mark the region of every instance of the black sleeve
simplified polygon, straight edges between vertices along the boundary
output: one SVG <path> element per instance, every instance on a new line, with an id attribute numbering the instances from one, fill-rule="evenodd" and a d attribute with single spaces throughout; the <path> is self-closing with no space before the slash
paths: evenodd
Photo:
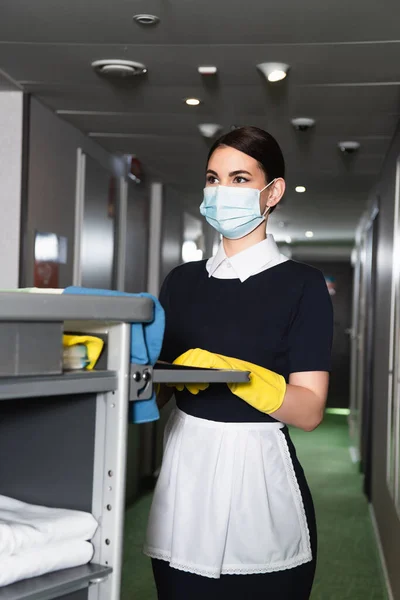
<path id="1" fill-rule="evenodd" d="M 173 337 L 172 333 L 173 329 L 172 324 L 173 319 L 172 308 L 173 303 L 171 301 L 171 290 L 173 279 L 174 269 L 166 277 L 162 285 L 159 295 L 159 300 L 165 312 L 165 318 L 166 322 L 162 350 L 159 359 L 166 362 L 171 362 L 176 358 L 173 346 Z"/>
<path id="2" fill-rule="evenodd" d="M 316 270 L 311 272 L 304 284 L 302 295 L 289 332 L 289 373 L 312 371 L 331 371 L 331 353 L 333 334 L 333 310 L 332 303 L 323 274 Z"/>

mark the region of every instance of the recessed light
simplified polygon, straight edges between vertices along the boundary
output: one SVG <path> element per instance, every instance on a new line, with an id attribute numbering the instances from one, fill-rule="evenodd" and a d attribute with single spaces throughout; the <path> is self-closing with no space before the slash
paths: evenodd
<path id="1" fill-rule="evenodd" d="M 198 69 L 199 74 L 204 75 L 214 75 L 216 74 L 218 70 L 216 66 L 199 66 Z"/>
<path id="2" fill-rule="evenodd" d="M 354 153 L 358 151 L 360 147 L 360 143 L 356 141 L 343 141 L 338 143 L 338 146 L 342 152 L 350 154 Z"/>
<path id="3" fill-rule="evenodd" d="M 209 138 L 213 138 L 220 130 L 221 132 L 222 127 L 221 125 L 214 123 L 204 123 L 198 125 L 199 130 L 204 137 Z"/>
<path id="4" fill-rule="evenodd" d="M 303 132 L 307 131 L 312 128 L 315 124 L 315 120 L 313 118 L 305 117 L 299 117 L 292 119 L 291 122 L 294 128 L 298 131 Z"/>
<path id="5" fill-rule="evenodd" d="M 314 235 L 313 231 L 307 231 L 306 230 L 305 235 L 307 238 L 312 238 Z"/>
<path id="6" fill-rule="evenodd" d="M 92 62 L 92 66 L 96 72 L 102 75 L 107 75 L 123 77 L 131 77 L 147 73 L 147 69 L 144 64 L 128 60 L 110 59 L 103 60 L 99 60 Z"/>
<path id="7" fill-rule="evenodd" d="M 304 193 L 306 191 L 306 187 L 302 186 L 296 186 L 295 191 L 298 193 Z"/>
<path id="8" fill-rule="evenodd" d="M 284 63 L 272 63 L 266 62 L 268 63 L 262 63 L 256 66 L 262 72 L 269 82 L 277 82 L 282 80 L 286 78 L 289 69 L 289 65 Z"/>
<path id="9" fill-rule="evenodd" d="M 192 106 L 198 106 L 201 102 L 198 98 L 194 98 L 190 97 L 191 98 L 187 98 L 184 100 L 187 105 Z"/>
<path id="10" fill-rule="evenodd" d="M 140 25 L 146 26 L 150 26 L 158 24 L 160 21 L 159 17 L 155 15 L 147 14 L 138 14 L 133 17 L 133 20 Z"/>

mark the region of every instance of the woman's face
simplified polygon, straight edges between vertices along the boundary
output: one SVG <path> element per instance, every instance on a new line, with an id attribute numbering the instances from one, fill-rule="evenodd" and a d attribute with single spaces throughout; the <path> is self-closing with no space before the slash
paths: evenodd
<path id="1" fill-rule="evenodd" d="M 248 155 L 228 146 L 224 146 L 218 148 L 211 156 L 207 167 L 206 180 L 206 187 L 222 185 L 223 186 L 234 187 L 241 186 L 263 190 L 268 183 L 265 173 L 260 167 L 257 161 Z M 279 178 L 260 194 L 260 210 L 263 214 L 267 206 L 271 207 L 277 204 L 283 195 L 285 188 L 285 183 L 283 179 Z"/>

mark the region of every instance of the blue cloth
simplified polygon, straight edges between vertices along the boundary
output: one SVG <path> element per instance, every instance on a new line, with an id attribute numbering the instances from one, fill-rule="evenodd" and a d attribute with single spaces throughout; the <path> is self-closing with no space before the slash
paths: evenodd
<path id="1" fill-rule="evenodd" d="M 131 323 L 131 354 L 130 359 L 131 363 L 147 365 L 154 365 L 158 359 L 162 346 L 165 327 L 165 316 L 163 308 L 157 299 L 148 293 L 132 294 L 110 290 L 103 290 L 88 288 L 84 288 L 71 286 L 65 289 L 63 293 L 73 295 L 79 294 L 109 296 L 121 296 L 145 298 L 150 298 L 154 303 L 154 310 L 153 319 L 147 323 Z M 131 403 L 129 417 L 131 423 L 142 423 L 151 422 L 159 419 L 159 413 L 154 392 L 151 399 L 135 401 Z"/>

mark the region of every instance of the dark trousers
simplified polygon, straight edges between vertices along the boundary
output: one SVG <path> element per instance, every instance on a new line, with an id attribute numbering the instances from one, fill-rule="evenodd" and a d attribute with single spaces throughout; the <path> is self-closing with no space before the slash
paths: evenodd
<path id="1" fill-rule="evenodd" d="M 174 569 L 169 566 L 168 562 L 152 559 L 153 572 L 159 600 L 309 600 L 315 572 L 317 549 L 317 535 L 314 509 L 311 495 L 301 466 L 298 461 L 294 447 L 285 427 L 284 432 L 286 436 L 296 475 L 302 495 L 310 533 L 313 561 L 295 568 L 271 573 L 251 575 L 223 575 L 218 579 L 213 579 Z"/>

